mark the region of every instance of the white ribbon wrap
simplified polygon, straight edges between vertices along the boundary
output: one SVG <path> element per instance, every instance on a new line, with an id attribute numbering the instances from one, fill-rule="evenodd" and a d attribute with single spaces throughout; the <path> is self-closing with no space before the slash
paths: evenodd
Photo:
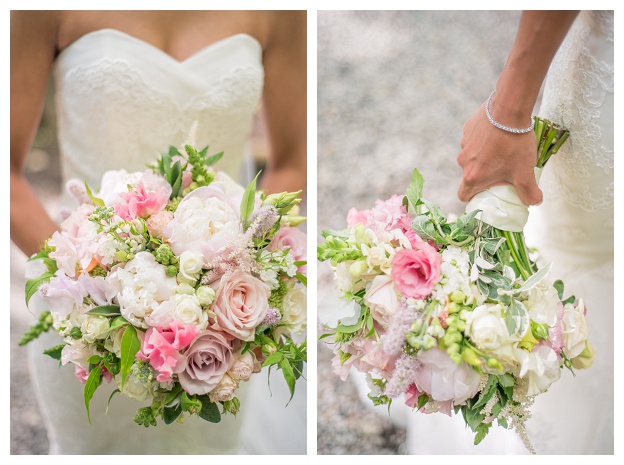
<path id="1" fill-rule="evenodd" d="M 516 232 L 522 232 L 528 218 L 528 206 L 524 204 L 517 194 L 515 188 L 510 185 L 500 185 L 489 188 L 485 191 L 479 193 L 472 198 L 467 205 L 465 210 L 467 213 L 476 210 L 481 210 L 477 217 L 486 223 L 501 230 Z M 535 167 L 534 171 L 536 180 L 538 183 L 543 169 Z"/>

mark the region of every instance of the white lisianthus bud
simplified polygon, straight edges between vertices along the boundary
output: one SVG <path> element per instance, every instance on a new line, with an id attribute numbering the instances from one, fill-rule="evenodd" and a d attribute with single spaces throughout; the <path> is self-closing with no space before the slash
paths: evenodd
<path id="1" fill-rule="evenodd" d="M 184 251 L 179 258 L 179 273 L 178 277 L 183 276 L 183 282 L 192 283 L 194 284 L 197 280 L 204 264 L 203 256 L 200 252 L 194 251 Z"/>
<path id="2" fill-rule="evenodd" d="M 106 336 L 110 328 L 110 324 L 107 317 L 101 316 L 96 316 L 88 315 L 83 321 L 81 327 L 83 341 L 84 340 L 89 343 L 93 343 L 97 339 L 104 339 Z"/>
<path id="3" fill-rule="evenodd" d="M 171 312 L 172 318 L 187 324 L 191 324 L 199 329 L 205 329 L 209 318 L 200 305 L 195 295 L 181 294 L 174 295 L 174 306 Z"/>
<path id="4" fill-rule="evenodd" d="M 214 289 L 208 286 L 201 286 L 194 292 L 199 302 L 202 307 L 206 307 L 212 304 L 215 299 L 216 293 Z"/>
<path id="5" fill-rule="evenodd" d="M 183 294 L 192 295 L 196 292 L 195 291 L 194 287 L 184 281 L 176 286 L 175 293 L 178 294 Z"/>

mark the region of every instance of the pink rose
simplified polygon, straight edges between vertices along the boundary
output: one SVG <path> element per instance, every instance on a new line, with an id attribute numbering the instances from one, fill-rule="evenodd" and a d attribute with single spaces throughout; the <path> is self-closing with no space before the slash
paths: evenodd
<path id="1" fill-rule="evenodd" d="M 146 218 L 164 209 L 167 204 L 172 191 L 172 188 L 166 180 L 147 170 L 131 191 L 119 193 L 119 199 L 114 206 L 116 214 L 125 220 L 131 220 L 139 217 Z"/>
<path id="2" fill-rule="evenodd" d="M 222 331 L 236 338 L 246 341 L 253 341 L 255 333 L 255 328 L 262 323 L 269 309 L 268 301 L 271 291 L 268 285 L 253 276 L 237 269 L 230 276 L 226 275 L 221 279 L 214 304 L 212 310 L 216 316 L 212 328 L 218 331 Z"/>
<path id="3" fill-rule="evenodd" d="M 439 402 L 452 401 L 455 405 L 459 405 L 471 398 L 477 393 L 480 381 L 480 375 L 471 367 L 465 363 L 458 365 L 452 361 L 446 352 L 435 348 L 430 350 L 418 352 L 418 359 L 422 364 L 415 374 L 415 384 L 420 391 L 430 394 L 432 399 Z"/>
<path id="4" fill-rule="evenodd" d="M 282 250 L 289 248 L 292 255 L 295 261 L 305 261 L 307 256 L 307 241 L 306 234 L 302 232 L 298 229 L 293 227 L 282 227 L 276 232 L 267 248 L 269 251 Z M 298 269 L 299 272 L 305 274 L 306 270 L 306 266 L 304 265 Z"/>
<path id="5" fill-rule="evenodd" d="M 418 244 L 416 249 L 404 249 L 397 251 L 394 258 L 392 268 L 391 275 L 397 289 L 406 297 L 421 299 L 429 295 L 440 277 L 441 258 L 436 249 L 427 243 L 423 242 Z"/>
<path id="6" fill-rule="evenodd" d="M 377 275 L 364 296 L 365 304 L 369 307 L 374 320 L 380 324 L 386 330 L 399 305 L 399 301 L 396 293 L 394 289 L 392 279 L 386 275 Z"/>
<path id="7" fill-rule="evenodd" d="M 172 374 L 182 372 L 186 367 L 186 357 L 180 353 L 181 349 L 187 347 L 200 332 L 193 326 L 176 321 L 172 321 L 167 328 L 150 327 L 146 332 L 141 351 L 137 355 L 138 359 L 149 360 L 151 366 L 158 372 L 157 381 L 162 382 L 169 382 L 172 378 Z"/>
<path id="8" fill-rule="evenodd" d="M 244 354 L 239 356 L 234 362 L 229 372 L 228 373 L 233 380 L 242 380 L 244 381 L 250 378 L 252 374 L 260 371 L 261 365 L 251 351 L 248 351 Z"/>
<path id="9" fill-rule="evenodd" d="M 207 394 L 215 388 L 232 365 L 233 358 L 231 345 L 222 334 L 208 330 L 201 332 L 184 352 L 186 359 L 186 369 L 178 374 L 178 380 L 185 391 L 190 394 Z"/>
<path id="10" fill-rule="evenodd" d="M 358 224 L 366 224 L 367 221 L 370 214 L 370 210 L 359 211 L 354 208 L 351 208 L 348 213 L 347 218 L 347 227 L 351 228 Z"/>
<path id="11" fill-rule="evenodd" d="M 163 210 L 149 217 L 146 223 L 148 230 L 152 236 L 159 239 L 163 239 L 163 230 L 173 219 L 173 215 L 170 211 Z"/>

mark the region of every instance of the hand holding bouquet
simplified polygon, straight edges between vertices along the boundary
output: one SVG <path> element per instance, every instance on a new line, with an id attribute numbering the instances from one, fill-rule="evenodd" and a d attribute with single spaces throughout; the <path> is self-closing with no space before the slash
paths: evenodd
<path id="1" fill-rule="evenodd" d="M 23 345 L 51 327 L 63 337 L 63 343 L 45 352 L 64 364 L 73 363 L 76 375 L 84 384 L 84 397 L 88 417 L 90 400 L 103 380 L 117 383 L 119 393 L 151 404 L 137 411 L 134 421 L 145 426 L 155 425 L 159 417 L 168 425 L 186 412 L 216 423 L 224 413 L 236 414 L 241 405 L 236 397 L 237 386 L 265 367 L 281 369 L 292 395 L 306 359 L 306 343 L 292 341 L 306 329 L 305 234 L 294 228 L 305 219 L 296 215 L 299 193 L 265 194 L 257 191 L 255 178 L 245 189 L 212 167 L 224 154 L 207 156 L 207 148 L 199 152 L 187 144 L 185 157 L 173 146 L 146 172 L 110 171 L 104 174 L 99 191 L 94 194 L 86 184 L 73 180 L 67 186 L 80 205 L 46 243 L 44 249 L 29 260 L 26 299 L 30 306 L 43 310 L 39 321 L 19 342 Z"/>
<path id="2" fill-rule="evenodd" d="M 495 420 L 502 426 L 515 428 L 532 452 L 525 428 L 534 397 L 547 390 L 560 376 L 562 368 L 583 368 L 591 364 L 593 352 L 588 343 L 583 300 L 563 297 L 563 282 L 548 280 L 549 265 L 539 270 L 530 258 L 521 232 L 497 229 L 487 222 L 490 207 L 485 205 L 483 210 L 473 210 L 450 222 L 435 205 L 422 198 L 423 177 L 415 170 L 405 196 L 395 195 L 365 211 L 350 210 L 345 231 L 323 231 L 326 241 L 317 248 L 319 261 L 329 260 L 335 273 L 337 295 L 319 309 L 319 317 L 328 332 L 321 337 L 333 337 L 335 371 L 345 380 L 351 367 L 367 374 L 373 403 L 390 405 L 393 399 L 404 396 L 406 404 L 423 412 L 462 413 L 464 419 L 476 434 L 475 445 L 484 438 Z M 538 149 L 548 157 L 565 139 L 553 140 L 560 130 L 540 121 L 536 126 Z"/>

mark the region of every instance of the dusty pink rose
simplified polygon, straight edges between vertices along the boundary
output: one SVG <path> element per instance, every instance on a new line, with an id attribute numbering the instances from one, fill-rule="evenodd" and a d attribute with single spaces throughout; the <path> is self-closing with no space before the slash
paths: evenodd
<path id="1" fill-rule="evenodd" d="M 162 382 L 170 382 L 173 374 L 182 372 L 186 367 L 186 357 L 179 352 L 188 346 L 199 333 L 199 330 L 192 326 L 176 321 L 172 321 L 168 328 L 164 328 L 150 327 L 146 332 L 141 351 L 137 355 L 138 359 L 149 360 L 151 366 L 158 372 L 157 381 Z"/>
<path id="2" fill-rule="evenodd" d="M 216 297 L 212 310 L 215 314 L 215 321 L 212 328 L 218 331 L 222 331 L 236 338 L 246 341 L 253 341 L 255 334 L 255 329 L 264 320 L 269 308 L 268 300 L 271 291 L 268 285 L 253 276 L 238 269 L 229 276 L 225 275 L 220 281 Z"/>
<path id="3" fill-rule="evenodd" d="M 366 224 L 367 221 L 370 214 L 370 210 L 359 211 L 355 208 L 351 208 L 347 215 L 347 227 L 351 228 L 358 224 L 363 223 L 361 224 Z"/>
<path id="4" fill-rule="evenodd" d="M 306 235 L 298 229 L 293 227 L 282 227 L 276 232 L 267 248 L 269 251 L 282 250 L 289 248 L 292 255 L 295 261 L 305 261 L 307 256 L 307 242 Z M 306 264 L 298 269 L 299 272 L 305 274 L 306 272 Z"/>
<path id="5" fill-rule="evenodd" d="M 214 331 L 206 330 L 199 334 L 184 352 L 186 359 L 186 369 L 178 374 L 178 380 L 185 391 L 190 394 L 207 394 L 217 386 L 231 366 L 233 361 L 232 349 L 231 345 L 222 334 Z"/>
<path id="6" fill-rule="evenodd" d="M 149 217 L 146 223 L 148 230 L 152 236 L 162 240 L 163 237 L 163 230 L 173 219 L 173 215 L 170 211 L 163 210 Z"/>
<path id="7" fill-rule="evenodd" d="M 480 375 L 468 365 L 464 363 L 458 365 L 453 362 L 445 351 L 436 348 L 425 351 L 419 351 L 418 358 L 422 364 L 415 374 L 415 383 L 420 391 L 428 393 L 433 400 L 440 402 L 453 401 L 455 405 L 459 405 L 471 398 L 477 393 L 480 381 Z"/>
<path id="8" fill-rule="evenodd" d="M 393 280 L 399 292 L 405 297 L 409 297 L 417 299 L 421 299 L 429 295 L 440 277 L 441 258 L 435 248 L 424 242 L 417 245 L 416 249 L 403 249 L 398 251 L 395 255 L 393 262 L 391 274 Z"/>
<path id="9" fill-rule="evenodd" d="M 172 191 L 170 184 L 163 178 L 154 174 L 150 171 L 146 171 L 141 178 L 136 184 L 132 190 L 119 194 L 119 199 L 114 206 L 116 214 L 125 220 L 131 220 L 139 217 L 146 218 L 164 209 L 167 204 Z"/>

